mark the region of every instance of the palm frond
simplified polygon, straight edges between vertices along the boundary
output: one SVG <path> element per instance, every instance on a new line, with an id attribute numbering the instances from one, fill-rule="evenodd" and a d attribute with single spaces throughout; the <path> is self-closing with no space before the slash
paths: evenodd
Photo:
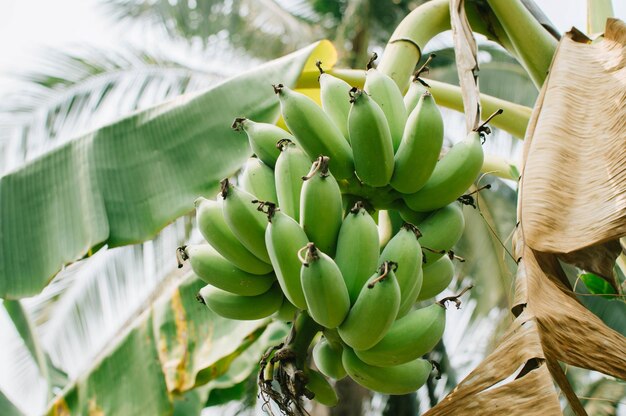
<path id="1" fill-rule="evenodd" d="M 0 173 L 11 170 L 84 132 L 91 130 L 132 112 L 187 92 L 202 89 L 226 77 L 225 70 L 215 69 L 220 67 L 212 64 L 209 69 L 188 66 L 163 56 L 154 55 L 146 51 L 123 49 L 110 51 L 85 49 L 74 52 L 52 52 L 43 58 L 38 70 L 22 75 L 19 87 L 7 95 L 0 106 Z"/>

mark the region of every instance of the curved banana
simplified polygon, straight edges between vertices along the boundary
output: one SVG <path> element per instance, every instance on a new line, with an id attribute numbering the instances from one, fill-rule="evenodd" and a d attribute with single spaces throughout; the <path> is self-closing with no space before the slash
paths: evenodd
<path id="1" fill-rule="evenodd" d="M 313 350 L 313 361 L 322 374 L 336 380 L 341 380 L 346 376 L 346 372 L 343 367 L 341 355 L 342 355 L 342 349 L 335 350 L 325 338 L 322 338 L 315 346 Z"/>
<path id="2" fill-rule="evenodd" d="M 275 125 L 267 123 L 258 123 L 245 118 L 236 118 L 233 123 L 232 128 L 237 131 L 244 130 L 248 137 L 250 146 L 255 155 L 266 164 L 273 168 L 280 152 L 276 147 L 276 143 L 282 139 L 288 139 L 293 140 L 293 136 L 290 133 Z"/>
<path id="3" fill-rule="evenodd" d="M 300 201 L 301 191 L 303 184 L 302 177 L 308 173 L 311 164 L 307 155 L 290 140 L 280 140 L 277 146 L 281 149 L 281 153 L 278 158 L 275 168 L 275 181 L 278 204 L 281 211 L 297 221 L 299 220 L 300 210 Z"/>
<path id="4" fill-rule="evenodd" d="M 349 97 L 349 92 L 352 87 L 345 81 L 323 71 L 321 67 L 321 62 L 318 61 L 317 65 L 321 73 L 319 77 L 320 91 L 322 107 L 325 112 L 342 133 L 346 140 L 349 140 L 348 127 L 348 116 L 350 108 Z"/>
<path id="5" fill-rule="evenodd" d="M 333 122 L 313 100 L 280 84 L 273 86 L 280 99 L 281 111 L 286 124 L 295 137 L 296 141 L 312 160 L 321 155 L 326 155 L 330 157 L 330 170 L 337 179 L 345 179 L 353 176 L 354 166 L 350 146 Z"/>
<path id="6" fill-rule="evenodd" d="M 417 224 L 417 226 L 422 234 L 420 241 L 424 255 L 424 266 L 427 266 L 435 262 L 454 246 L 462 236 L 464 229 L 465 223 L 461 204 L 455 202 L 441 208 L 436 211 Z"/>
<path id="7" fill-rule="evenodd" d="M 424 273 L 422 289 L 415 300 L 424 300 L 432 298 L 440 293 L 448 287 L 454 276 L 454 266 L 452 260 L 447 256 L 442 256 L 440 259 L 430 264 L 425 266 L 423 270 Z"/>
<path id="8" fill-rule="evenodd" d="M 429 306 L 412 311 L 405 316 L 395 321 L 387 333 L 380 342 L 368 350 L 355 352 L 359 359 L 368 364 L 381 367 L 387 367 L 406 363 L 414 360 L 431 351 L 439 341 L 443 335 L 445 327 L 445 308 L 437 302 Z"/>
<path id="9" fill-rule="evenodd" d="M 339 336 L 349 346 L 355 349 L 364 350 L 372 347 L 382 339 L 395 319 L 400 305 L 400 291 L 397 280 L 393 271 L 394 264 L 386 261 L 378 272 L 374 273 L 363 287 L 356 301 L 344 321 L 337 329 Z"/>
<path id="10" fill-rule="evenodd" d="M 393 174 L 394 162 L 394 149 L 391 135 L 385 115 L 377 103 L 361 90 L 354 88 L 350 90 L 350 100 L 352 104 L 348 118 L 348 128 L 353 155 L 356 174 L 363 183 L 375 187 L 379 187 L 387 185 Z"/>
<path id="11" fill-rule="evenodd" d="M 233 264 L 223 257 L 212 247 L 208 244 L 202 244 L 200 245 L 189 245 L 184 248 L 184 252 L 189 260 L 194 273 L 198 275 L 202 280 L 220 289 L 242 296 L 255 296 L 266 292 L 272 285 L 275 280 L 274 274 L 269 274 L 261 276 L 247 273 L 237 268 Z"/>
<path id="12" fill-rule="evenodd" d="M 224 218 L 223 209 L 223 200 L 219 199 L 215 201 L 200 197 L 195 201 L 196 209 L 196 217 L 199 230 L 210 245 L 226 259 L 242 270 L 246 272 L 258 275 L 263 275 L 272 271 L 272 266 L 267 262 L 262 261 L 248 250 L 233 233 Z"/>
<path id="13" fill-rule="evenodd" d="M 390 77 L 373 68 L 369 68 L 366 73 L 366 80 L 364 85 L 364 89 L 381 108 L 387 121 L 391 136 L 393 151 L 397 151 L 400 145 L 407 117 L 407 113 L 402 94 L 397 85 Z"/>
<path id="14" fill-rule="evenodd" d="M 357 202 L 350 210 L 343 221 L 338 235 L 335 261 L 342 274 L 349 293 L 351 304 L 355 302 L 363 286 L 377 266 L 377 260 L 379 253 L 378 229 L 373 219 L 363 207 L 363 202 Z"/>
<path id="15" fill-rule="evenodd" d="M 306 249 L 305 260 L 302 264 L 300 276 L 303 292 L 306 300 L 307 310 L 310 316 L 319 324 L 330 329 L 336 328 L 344 320 L 350 309 L 350 298 L 341 272 L 333 260 L 327 255 L 317 249 L 314 243 L 309 243 L 301 249 Z"/>
<path id="16" fill-rule="evenodd" d="M 336 392 L 330 383 L 323 375 L 316 371 L 309 368 L 307 374 L 308 380 L 305 387 L 314 394 L 313 400 L 314 400 L 326 406 L 332 407 L 337 405 L 339 400 Z"/>
<path id="17" fill-rule="evenodd" d="M 415 391 L 425 384 L 432 369 L 432 365 L 427 360 L 419 359 L 403 364 L 389 367 L 378 367 L 369 365 L 361 361 L 353 351 L 349 349 L 344 349 L 342 360 L 344 366 L 349 376 L 356 382 L 362 386 L 369 389 L 380 393 L 394 395 L 407 394 Z"/>
<path id="18" fill-rule="evenodd" d="M 394 158 L 394 171 L 390 183 L 393 188 L 400 192 L 408 194 L 416 192 L 426 184 L 436 166 L 443 142 L 444 132 L 444 126 L 441 114 L 431 94 L 426 91 L 408 118 L 400 146 Z"/>
<path id="19" fill-rule="evenodd" d="M 302 287 L 300 276 L 301 263 L 298 257 L 298 251 L 309 242 L 305 233 L 298 223 L 293 219 L 279 210 L 270 209 L 268 213 L 269 224 L 265 232 L 265 240 L 269 255 L 279 284 L 288 300 L 297 308 L 305 310 L 307 306 Z"/>
<path id="20" fill-rule="evenodd" d="M 343 209 L 341 191 L 336 180 L 328 171 L 328 157 L 321 156 L 313 163 L 311 171 L 304 179 L 300 200 L 300 223 L 306 234 L 319 250 L 330 256 L 334 256 L 336 248 L 338 234 L 342 223 Z"/>
<path id="21" fill-rule="evenodd" d="M 256 197 L 241 189 L 230 184 L 227 178 L 221 182 L 221 195 L 223 199 L 223 213 L 225 221 L 233 233 L 248 250 L 257 257 L 267 263 L 271 263 L 267 252 L 264 235 L 267 222 L 265 215 L 257 207 L 255 201 L 257 201 Z"/>
<path id="22" fill-rule="evenodd" d="M 279 309 L 283 301 L 283 294 L 279 286 L 276 282 L 270 289 L 261 295 L 253 296 L 239 296 L 217 288 L 211 285 L 207 285 L 200 290 L 199 295 L 202 300 L 212 311 L 221 316 L 228 319 L 241 320 L 252 320 L 261 319 L 270 316 Z"/>
<path id="23" fill-rule="evenodd" d="M 274 170 L 257 158 L 249 158 L 246 163 L 240 177 L 240 184 L 241 188 L 254 196 L 259 200 L 277 203 L 276 187 L 275 185 Z"/>
<path id="24" fill-rule="evenodd" d="M 404 103 L 407 110 L 407 114 L 411 114 L 425 92 L 430 92 L 430 86 L 424 81 L 420 77 L 421 74 L 426 72 L 429 70 L 428 65 L 435 56 L 435 54 L 430 54 L 428 58 L 421 68 L 416 71 L 413 75 L 408 89 L 404 97 Z"/>
<path id="25" fill-rule="evenodd" d="M 295 314 L 298 309 L 289 301 L 285 298 L 281 306 L 278 310 L 274 315 L 275 318 L 281 321 L 286 322 L 294 322 Z"/>
<path id="26" fill-rule="evenodd" d="M 398 211 L 400 216 L 403 221 L 413 224 L 419 224 L 423 220 L 429 216 L 433 212 L 417 212 L 412 210 L 407 207 L 404 207 Z"/>
<path id="27" fill-rule="evenodd" d="M 472 184 L 477 177 L 482 166 L 484 157 L 481 141 L 481 133 L 474 131 L 469 133 L 465 140 L 456 143 L 436 165 L 430 177 L 422 188 L 415 193 L 403 197 L 408 207 L 415 211 L 421 212 L 435 210 L 451 203 L 463 194 Z"/>
<path id="28" fill-rule="evenodd" d="M 395 272 L 399 287 L 401 296 L 398 316 L 403 316 L 410 310 L 422 285 L 422 275 L 421 271 L 422 265 L 422 251 L 421 246 L 418 240 L 421 236 L 420 231 L 412 224 L 405 223 L 395 236 L 389 241 L 382 252 L 378 261 L 379 266 L 387 261 L 391 261 L 397 264 Z"/>

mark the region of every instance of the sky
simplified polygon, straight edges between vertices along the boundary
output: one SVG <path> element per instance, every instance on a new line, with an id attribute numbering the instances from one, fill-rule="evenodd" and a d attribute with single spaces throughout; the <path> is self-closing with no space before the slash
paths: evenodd
<path id="1" fill-rule="evenodd" d="M 53 48 L 66 47 L 87 42 L 104 46 L 118 43 L 125 35 L 123 26 L 115 26 L 109 14 L 99 0 L 0 0 L 0 74 L 20 71 L 20 67 L 27 66 L 48 49 Z M 568 31 L 573 25 L 585 30 L 586 0 L 535 0 L 557 27 L 561 31 Z M 613 0 L 616 17 L 626 20 L 626 0 Z M 4 85 L 0 82 L 0 91 Z M 6 77 L 3 82 L 7 85 Z"/>

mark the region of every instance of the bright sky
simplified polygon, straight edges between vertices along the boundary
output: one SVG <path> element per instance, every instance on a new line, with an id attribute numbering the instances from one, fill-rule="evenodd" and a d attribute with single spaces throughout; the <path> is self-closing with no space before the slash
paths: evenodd
<path id="1" fill-rule="evenodd" d="M 119 42 L 124 35 L 123 28 L 113 26 L 113 22 L 99 0 L 0 0 L 0 92 L 7 87 L 7 80 L 2 78 L 2 73 L 19 71 L 20 67 L 30 65 L 46 49 L 78 44 L 96 44 L 104 46 Z M 567 31 L 573 26 L 577 26 L 584 31 L 586 26 L 586 0 L 535 0 L 543 9 L 560 31 Z M 616 17 L 626 20 L 626 0 L 613 0 Z"/>

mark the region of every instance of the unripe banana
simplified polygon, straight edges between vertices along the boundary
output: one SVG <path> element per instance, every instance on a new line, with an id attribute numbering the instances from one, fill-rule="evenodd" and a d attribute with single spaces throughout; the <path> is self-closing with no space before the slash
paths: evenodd
<path id="1" fill-rule="evenodd" d="M 217 288 L 211 285 L 207 285 L 200 290 L 199 295 L 202 300 L 211 310 L 219 315 L 228 319 L 243 320 L 252 320 L 261 319 L 269 316 L 278 310 L 283 301 L 283 295 L 279 285 L 276 283 L 266 292 L 257 296 L 241 296 L 230 293 Z"/>
<path id="2" fill-rule="evenodd" d="M 441 305 L 437 303 L 426 307 L 412 311 L 405 316 L 395 321 L 387 333 L 380 342 L 370 349 L 363 351 L 354 351 L 361 361 L 371 365 L 385 367 L 403 364 L 414 360 L 431 351 L 439 341 L 443 335 L 445 327 L 445 308 Z"/>
<path id="3" fill-rule="evenodd" d="M 373 68 L 367 70 L 364 89 L 381 108 L 387 121 L 391 136 L 393 149 L 394 152 L 398 150 L 402 137 L 404 128 L 407 118 L 407 113 L 402 94 L 397 85 L 390 77 Z"/>
<path id="4" fill-rule="evenodd" d="M 403 208 L 399 210 L 399 214 L 402 219 L 406 222 L 413 224 L 419 224 L 423 220 L 429 216 L 433 212 L 417 212 L 412 210 L 407 207 L 403 207 Z"/>
<path id="5" fill-rule="evenodd" d="M 394 150 L 390 131 L 385 115 L 377 103 L 361 90 L 354 88 L 350 90 L 350 100 L 352 104 L 348 118 L 348 128 L 357 177 L 364 183 L 374 187 L 381 187 L 387 185 L 393 174 L 393 157 Z"/>
<path id="6" fill-rule="evenodd" d="M 273 168 L 280 152 L 276 147 L 276 143 L 282 139 L 288 139 L 293 140 L 293 136 L 289 133 L 281 128 L 275 125 L 267 123 L 259 123 L 243 118 L 236 118 L 233 124 L 232 128 L 238 131 L 243 129 L 247 134 L 252 151 L 256 154 L 259 159 L 269 166 Z"/>
<path id="7" fill-rule="evenodd" d="M 336 328 L 344 320 L 350 309 L 350 298 L 341 272 L 333 260 L 327 255 L 316 248 L 314 243 L 308 243 L 304 248 L 306 252 L 300 275 L 308 313 L 316 322 L 325 327 L 331 329 Z"/>
<path id="8" fill-rule="evenodd" d="M 378 261 L 379 265 L 387 261 L 391 261 L 397 264 L 395 275 L 397 279 L 400 290 L 401 298 L 398 316 L 404 316 L 411 308 L 422 285 L 422 275 L 421 271 L 422 265 L 422 251 L 421 246 L 417 239 L 421 237 L 420 231 L 414 225 L 405 223 L 395 236 L 390 240 L 382 252 Z"/>
<path id="9" fill-rule="evenodd" d="M 207 199 L 200 197 L 195 202 L 198 227 L 204 237 L 221 255 L 240 269 L 246 272 L 258 275 L 263 275 L 272 271 L 272 266 L 267 262 L 262 261 L 248 250 L 233 233 L 224 218 L 223 209 L 223 200 L 219 199 L 216 201 Z"/>
<path id="10" fill-rule="evenodd" d="M 334 176 L 340 179 L 345 179 L 353 176 L 354 166 L 350 146 L 333 122 L 313 100 L 278 83 L 274 88 L 279 97 L 281 105 L 281 111 L 286 124 L 294 135 L 296 141 L 312 160 L 321 155 L 326 155 L 330 157 L 330 169 Z"/>
<path id="11" fill-rule="evenodd" d="M 481 142 L 481 133 L 473 131 L 469 133 L 465 140 L 455 144 L 437 164 L 432 174 L 424 186 L 417 192 L 403 197 L 407 205 L 412 210 L 421 212 L 435 210 L 451 203 L 463 194 L 472 184 L 477 177 L 482 166 L 484 157 Z"/>
<path id="12" fill-rule="evenodd" d="M 257 201 L 256 197 L 241 189 L 230 184 L 227 178 L 221 182 L 221 195 L 224 201 L 223 206 L 224 219 L 233 233 L 245 247 L 257 257 L 265 262 L 270 263 L 270 259 L 267 252 L 264 235 L 267 222 L 265 215 L 258 209 L 255 201 Z"/>
<path id="13" fill-rule="evenodd" d="M 307 374 L 308 380 L 305 387 L 314 394 L 313 399 L 323 405 L 330 407 L 336 406 L 339 400 L 337 394 L 332 386 L 325 377 L 315 370 L 309 369 Z"/>
<path id="14" fill-rule="evenodd" d="M 349 376 L 356 382 L 362 386 L 374 391 L 385 394 L 396 395 L 407 394 L 415 391 L 425 384 L 432 369 L 432 365 L 427 361 L 422 359 L 418 359 L 401 365 L 388 367 L 378 367 L 369 365 L 361 361 L 353 351 L 349 349 L 344 349 L 342 360 L 345 368 Z"/>
<path id="15" fill-rule="evenodd" d="M 416 299 L 417 300 L 424 300 L 432 298 L 440 293 L 448 287 L 454 276 L 454 266 L 452 260 L 447 256 L 442 256 L 440 259 L 427 265 L 423 268 L 424 273 L 422 289 Z"/>
<path id="16" fill-rule="evenodd" d="M 461 205 L 455 202 L 437 210 L 416 225 L 422 234 L 420 242 L 423 249 L 425 262 L 424 266 L 428 266 L 436 261 L 454 246 L 462 236 L 465 223 Z"/>
<path id="17" fill-rule="evenodd" d="M 277 146 L 281 148 L 281 153 L 278 158 L 275 169 L 275 180 L 278 205 L 281 211 L 297 221 L 299 220 L 300 210 L 300 199 L 303 182 L 301 178 L 308 173 L 311 164 L 308 156 L 291 141 L 287 140 L 281 140 Z"/>
<path id="18" fill-rule="evenodd" d="M 265 240 L 269 255 L 279 284 L 288 300 L 299 309 L 305 310 L 307 306 L 302 287 L 300 277 L 301 262 L 298 257 L 298 251 L 309 242 L 309 241 L 304 231 L 296 221 L 279 210 L 273 210 L 270 208 L 268 213 L 269 223 L 265 232 Z"/>
<path id="19" fill-rule="evenodd" d="M 298 309 L 290 302 L 285 298 L 281 306 L 274 316 L 277 319 L 284 322 L 294 322 L 295 315 Z"/>
<path id="20" fill-rule="evenodd" d="M 400 303 L 400 291 L 397 280 L 393 271 L 394 264 L 386 261 L 378 272 L 374 273 L 363 287 L 356 301 L 345 320 L 338 328 L 338 332 L 342 340 L 349 346 L 356 349 L 363 350 L 370 348 L 380 341 L 396 318 Z"/>
<path id="21" fill-rule="evenodd" d="M 443 142 L 444 128 L 442 116 L 432 96 L 428 91 L 421 98 L 417 106 L 411 113 L 407 121 L 401 143 L 394 159 L 394 171 L 390 183 L 392 187 L 400 192 L 408 194 L 416 192 L 425 185 L 436 166 Z"/>
<path id="22" fill-rule="evenodd" d="M 311 171 L 306 177 L 301 191 L 300 206 L 300 223 L 306 234 L 318 249 L 330 256 L 334 256 L 336 248 L 338 234 L 342 223 L 343 209 L 341 191 L 338 184 L 333 175 L 328 172 L 328 157 L 320 156 L 313 164 Z"/>
<path id="23" fill-rule="evenodd" d="M 274 203 L 278 202 L 276 193 L 276 189 L 274 175 L 274 170 L 257 158 L 249 158 L 246 163 L 240 177 L 240 182 L 241 188 L 256 197 L 256 199 L 264 201 L 269 201 Z"/>
<path id="24" fill-rule="evenodd" d="M 334 349 L 326 339 L 322 338 L 315 346 L 313 350 L 313 361 L 322 374 L 336 380 L 341 380 L 346 376 L 346 372 L 343 367 L 341 355 L 342 355 L 342 348 L 338 349 Z"/>
<path id="25" fill-rule="evenodd" d="M 348 116 L 350 108 L 350 104 L 347 98 L 349 92 L 352 87 L 346 82 L 325 72 L 321 68 L 321 64 L 318 60 L 318 67 L 321 73 L 319 79 L 322 108 L 328 116 L 339 129 L 347 140 L 349 140 L 348 125 Z"/>
<path id="26" fill-rule="evenodd" d="M 184 252 L 187 258 L 189 258 L 192 269 L 202 280 L 220 289 L 242 296 L 255 296 L 266 292 L 272 285 L 275 280 L 274 274 L 269 274 L 261 276 L 247 273 L 239 269 L 221 255 L 208 244 L 202 244 L 200 245 L 189 245 L 184 248 Z"/>
<path id="27" fill-rule="evenodd" d="M 342 274 L 350 296 L 351 304 L 355 302 L 363 286 L 376 268 L 379 253 L 378 234 L 376 223 L 363 207 L 362 202 L 357 202 L 350 210 L 344 219 L 341 226 L 337 240 L 337 247 L 335 261 Z"/>
<path id="28" fill-rule="evenodd" d="M 421 68 L 416 71 L 413 76 L 409 87 L 404 97 L 404 103 L 407 110 L 407 114 L 411 114 L 425 92 L 430 92 L 430 86 L 424 81 L 420 77 L 421 74 L 426 72 L 429 70 L 428 65 L 435 56 L 435 54 L 430 54 L 428 58 Z"/>

